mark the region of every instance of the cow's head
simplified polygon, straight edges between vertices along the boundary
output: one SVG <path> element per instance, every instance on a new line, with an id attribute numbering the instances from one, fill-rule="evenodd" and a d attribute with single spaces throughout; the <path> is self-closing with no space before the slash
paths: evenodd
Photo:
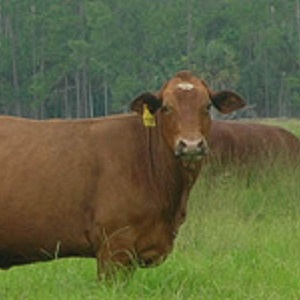
<path id="1" fill-rule="evenodd" d="M 182 71 L 177 74 L 164 85 L 160 92 L 156 94 L 150 93 L 144 93 L 134 100 L 131 105 L 132 110 L 142 114 L 144 118 L 149 118 L 145 126 L 155 126 L 154 120 L 150 120 L 159 114 L 164 138 L 168 144 L 173 150 L 175 155 L 180 158 L 199 159 L 208 152 L 207 139 L 211 121 L 210 108 L 212 105 L 222 113 L 226 114 L 245 106 L 244 100 L 238 95 L 231 91 L 224 91 L 214 92 L 210 90 L 204 81 L 194 76 L 189 71 Z"/>

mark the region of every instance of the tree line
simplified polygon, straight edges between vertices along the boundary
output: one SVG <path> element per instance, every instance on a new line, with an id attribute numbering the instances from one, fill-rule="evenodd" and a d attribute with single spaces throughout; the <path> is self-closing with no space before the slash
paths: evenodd
<path id="1" fill-rule="evenodd" d="M 206 80 L 213 89 L 228 88 L 238 90 L 256 110 L 258 115 L 262 117 L 277 116 L 300 117 L 300 0 L 209 0 L 125 0 L 0 0 L 0 113 L 37 118 L 68 118 L 91 117 L 126 111 L 129 103 L 136 95 L 146 90 L 156 90 L 177 71 L 183 69 L 190 69 Z"/>

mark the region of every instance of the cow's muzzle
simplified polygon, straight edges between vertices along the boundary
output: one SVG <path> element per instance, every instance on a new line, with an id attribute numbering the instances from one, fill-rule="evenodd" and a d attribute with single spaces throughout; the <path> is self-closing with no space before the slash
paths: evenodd
<path id="1" fill-rule="evenodd" d="M 185 138 L 181 138 L 177 140 L 175 147 L 175 153 L 176 157 L 194 159 L 200 159 L 204 156 L 208 154 L 209 150 L 206 140 L 203 138 L 193 140 L 183 139 Z"/>

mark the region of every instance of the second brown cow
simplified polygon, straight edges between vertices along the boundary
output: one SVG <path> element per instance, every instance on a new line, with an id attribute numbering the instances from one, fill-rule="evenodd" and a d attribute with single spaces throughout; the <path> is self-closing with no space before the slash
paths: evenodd
<path id="1" fill-rule="evenodd" d="M 222 167 L 234 165 L 239 165 L 239 167 L 256 165 L 261 166 L 275 162 L 294 163 L 300 159 L 300 140 L 292 133 L 280 127 L 256 123 L 240 121 L 221 121 L 213 120 L 208 140 L 210 147 L 210 161 L 214 166 L 218 165 Z"/>

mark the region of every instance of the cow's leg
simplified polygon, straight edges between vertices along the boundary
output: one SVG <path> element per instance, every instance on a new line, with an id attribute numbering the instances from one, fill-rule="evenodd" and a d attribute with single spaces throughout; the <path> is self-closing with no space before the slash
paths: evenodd
<path id="1" fill-rule="evenodd" d="M 105 251 L 102 249 L 97 252 L 97 269 L 98 279 L 102 281 L 110 281 L 116 278 L 126 279 L 132 276 L 136 267 L 134 260 L 132 255 L 126 251 L 115 253 L 108 253 L 106 248 Z"/>
<path id="2" fill-rule="evenodd" d="M 109 280 L 117 276 L 126 277 L 133 273 L 137 266 L 136 261 L 136 255 L 134 251 L 134 242 L 135 240 L 129 227 L 128 226 L 117 230 L 110 231 L 109 235 L 106 230 L 99 230 L 97 236 L 97 248 L 96 252 L 97 262 L 98 277 L 101 281 L 102 279 Z"/>

